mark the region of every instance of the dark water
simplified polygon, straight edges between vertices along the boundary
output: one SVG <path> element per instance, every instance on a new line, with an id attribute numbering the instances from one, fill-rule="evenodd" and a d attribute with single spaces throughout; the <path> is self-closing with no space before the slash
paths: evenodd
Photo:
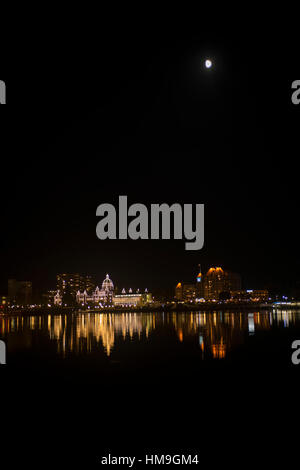
<path id="1" fill-rule="evenodd" d="M 281 443 L 286 438 L 291 442 L 290 420 L 297 422 L 299 411 L 299 382 L 300 366 L 291 364 L 292 342 L 300 337 L 300 311 L 239 312 L 205 312 L 183 313 L 80 314 L 52 316 L 0 316 L 0 337 L 7 342 L 7 365 L 2 376 L 6 385 L 2 403 L 2 414 L 8 411 L 10 431 L 15 436 L 15 422 L 22 423 L 22 449 L 26 453 L 32 444 L 40 460 L 46 454 L 56 464 L 59 459 L 63 468 L 74 467 L 78 458 L 81 467 L 94 468 L 96 456 L 108 450 L 119 455 L 134 455 L 145 450 L 177 452 L 181 449 L 198 449 L 204 458 L 218 462 L 234 445 L 246 452 L 260 441 L 274 458 L 273 440 L 280 435 Z M 28 437 L 26 431 L 33 422 L 34 429 Z M 264 463 L 271 457 L 267 451 Z"/>
<path id="2" fill-rule="evenodd" d="M 279 311 L 228 312 L 150 313 L 105 313 L 73 314 L 33 316 L 16 316 L 6 315 L 0 317 L 0 337 L 6 341 L 8 363 L 16 366 L 21 363 L 27 367 L 41 366 L 41 361 L 45 360 L 45 367 L 50 367 L 52 363 L 59 364 L 77 365 L 85 364 L 96 376 L 100 372 L 108 372 L 109 367 L 118 363 L 125 372 L 137 367 L 150 368 L 162 362 L 168 362 L 169 367 L 177 367 L 179 363 L 195 361 L 200 366 L 222 361 L 240 362 L 241 357 L 249 363 L 256 362 L 257 346 L 262 362 L 270 356 L 269 346 L 276 340 L 276 349 L 282 356 L 282 361 L 290 363 L 290 341 L 297 339 L 300 328 L 300 311 Z M 289 345 L 289 354 L 284 348 Z"/>

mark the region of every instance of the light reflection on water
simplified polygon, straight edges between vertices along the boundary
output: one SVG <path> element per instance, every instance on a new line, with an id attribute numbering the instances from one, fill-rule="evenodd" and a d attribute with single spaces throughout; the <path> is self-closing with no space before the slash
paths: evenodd
<path id="1" fill-rule="evenodd" d="M 18 347 L 18 342 L 26 343 L 27 348 L 33 347 L 32 342 L 33 335 L 42 337 L 55 344 L 56 352 L 60 355 L 88 353 L 101 350 L 108 356 L 119 348 L 120 342 L 150 343 L 154 337 L 160 341 L 170 340 L 179 343 L 194 342 L 200 350 L 202 358 L 211 357 L 221 359 L 226 357 L 227 353 L 244 342 L 246 336 L 253 336 L 259 331 L 264 331 L 279 327 L 291 328 L 295 325 L 300 323 L 300 311 L 293 311 L 240 313 L 214 311 L 214 312 L 164 313 L 99 313 L 23 316 L 16 316 L 4 315 L 0 317 L 0 337 L 6 339 L 12 350 Z"/>

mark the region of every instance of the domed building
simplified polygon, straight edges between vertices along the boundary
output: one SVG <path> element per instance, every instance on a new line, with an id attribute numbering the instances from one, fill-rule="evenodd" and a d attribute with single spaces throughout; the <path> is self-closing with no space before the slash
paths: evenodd
<path id="1" fill-rule="evenodd" d="M 102 284 L 102 289 L 103 291 L 112 292 L 114 291 L 114 285 L 110 278 L 108 274 L 106 274 L 106 278 L 104 280 Z"/>
<path id="2" fill-rule="evenodd" d="M 83 306 L 89 304 L 107 306 L 113 304 L 114 284 L 107 273 L 105 278 L 102 283 L 102 287 L 101 291 L 97 285 L 95 291 L 90 294 L 85 290 L 83 292 L 77 291 L 76 296 L 76 302 Z M 57 305 L 61 305 L 62 301 L 60 293 L 58 291 L 54 298 L 54 303 Z"/>
<path id="3" fill-rule="evenodd" d="M 84 306 L 88 305 L 101 307 L 112 306 L 127 306 L 125 307 L 134 306 L 141 306 L 152 303 L 152 294 L 146 289 L 142 293 L 138 288 L 136 292 L 133 292 L 130 288 L 127 294 L 123 288 L 122 294 L 116 295 L 114 293 L 114 284 L 107 273 L 106 276 L 102 283 L 101 289 L 97 286 L 95 290 L 91 293 L 88 293 L 86 289 L 83 292 L 77 291 L 76 297 L 76 301 L 80 306 Z M 54 305 L 62 305 L 62 299 L 60 291 L 57 291 L 57 293 L 54 297 Z"/>

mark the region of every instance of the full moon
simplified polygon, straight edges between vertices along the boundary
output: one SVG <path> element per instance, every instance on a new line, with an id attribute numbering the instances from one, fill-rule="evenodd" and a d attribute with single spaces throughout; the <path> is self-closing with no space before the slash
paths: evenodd
<path id="1" fill-rule="evenodd" d="M 205 61 L 205 67 L 207 68 L 211 68 L 212 66 L 212 61 L 208 59 L 206 60 Z"/>

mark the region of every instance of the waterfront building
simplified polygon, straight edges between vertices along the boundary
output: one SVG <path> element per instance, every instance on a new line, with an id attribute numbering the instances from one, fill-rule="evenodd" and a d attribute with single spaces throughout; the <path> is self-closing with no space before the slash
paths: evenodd
<path id="1" fill-rule="evenodd" d="M 152 302 L 152 295 L 146 288 L 144 292 L 140 292 L 139 289 L 134 293 L 131 288 L 127 293 L 124 288 L 121 294 L 114 294 L 115 289 L 112 281 L 107 274 L 102 283 L 101 289 L 97 286 L 94 291 L 89 293 L 86 288 L 82 291 L 78 290 L 75 297 L 76 303 L 82 306 L 90 305 L 91 306 L 140 306 L 148 304 Z M 62 306 L 64 305 L 64 291 L 58 290 L 54 296 L 54 304 Z"/>
<path id="2" fill-rule="evenodd" d="M 181 301 L 188 302 L 193 301 L 197 298 L 202 298 L 203 296 L 203 276 L 201 272 L 201 267 L 200 270 L 196 278 L 196 282 L 194 283 L 180 282 L 176 285 L 175 290 L 175 298 L 177 301 Z"/>
<path id="3" fill-rule="evenodd" d="M 18 281 L 15 279 L 8 279 L 8 299 L 11 305 L 12 304 L 27 305 L 31 304 L 32 300 L 32 281 Z"/>
<path id="4" fill-rule="evenodd" d="M 178 301 L 183 301 L 183 292 L 182 283 L 180 282 L 176 285 L 175 290 L 175 299 Z"/>
<path id="5" fill-rule="evenodd" d="M 127 294 L 124 288 L 121 294 L 114 295 L 113 300 L 113 304 L 116 306 L 141 306 L 146 305 L 150 303 L 152 303 L 152 294 L 148 292 L 147 287 L 144 292 L 140 292 L 138 288 L 136 292 L 131 291 L 133 290 L 131 289 L 130 288 Z"/>
<path id="6" fill-rule="evenodd" d="M 203 288 L 205 300 L 219 300 L 220 294 L 224 293 L 228 293 L 230 296 L 230 292 L 236 290 L 241 290 L 241 278 L 239 274 L 224 270 L 220 267 L 211 267 L 204 278 L 204 288 Z"/>
<path id="7" fill-rule="evenodd" d="M 114 290 L 114 285 L 107 273 L 106 277 L 102 283 L 102 287 L 101 289 L 97 286 L 93 292 L 89 294 L 86 288 L 82 294 L 79 290 L 76 295 L 76 299 L 77 303 L 84 305 L 89 304 L 100 305 L 98 304 L 107 305 L 112 305 L 112 302 Z"/>
<path id="8" fill-rule="evenodd" d="M 245 302 L 250 300 L 250 296 L 246 289 L 242 289 L 240 290 L 233 290 L 230 292 L 231 296 L 231 298 L 233 301 L 237 301 L 241 302 L 245 301 Z"/>
<path id="9" fill-rule="evenodd" d="M 250 296 L 250 300 L 253 301 L 262 301 L 260 302 L 267 301 L 269 298 L 269 294 L 268 290 L 264 289 L 257 290 L 257 289 L 255 290 L 247 290 L 247 292 Z"/>
<path id="10" fill-rule="evenodd" d="M 177 301 L 184 301 L 186 302 L 193 301 L 196 297 L 197 288 L 196 290 L 196 284 L 192 283 L 183 283 L 179 282 L 176 287 L 175 290 L 175 297 Z"/>
<path id="11" fill-rule="evenodd" d="M 52 290 L 49 290 L 45 293 L 42 294 L 42 303 L 44 304 L 46 303 L 48 305 L 53 305 L 54 302 L 54 298 L 57 292 L 57 290 L 56 290 L 50 289 Z"/>
<path id="12" fill-rule="evenodd" d="M 195 283 L 183 283 L 183 300 L 187 302 L 194 301 L 197 296 L 196 293 L 197 292 L 196 285 Z"/>
<path id="13" fill-rule="evenodd" d="M 65 273 L 60 273 L 62 274 L 57 274 L 57 289 L 61 294 L 62 295 L 69 290 L 71 294 L 76 295 L 76 292 L 81 289 L 82 286 L 81 281 L 81 277 L 79 273 L 71 273 L 73 274 Z"/>
<path id="14" fill-rule="evenodd" d="M 207 300 L 218 300 L 220 293 L 225 291 L 225 273 L 221 267 L 211 267 L 208 271 L 205 277 L 204 282 L 204 298 Z"/>
<path id="15" fill-rule="evenodd" d="M 57 275 L 57 290 L 62 294 L 68 292 L 75 297 L 78 291 L 87 291 L 88 294 L 91 294 L 95 288 L 95 286 L 92 280 L 92 277 L 88 275 L 82 275 L 78 273 L 62 273 Z"/>
<path id="16" fill-rule="evenodd" d="M 76 303 L 83 305 L 92 304 L 103 304 L 107 305 L 112 304 L 112 300 L 114 289 L 114 285 L 110 278 L 108 274 L 102 283 L 102 287 L 101 289 L 97 286 L 95 290 L 91 292 L 91 285 L 90 288 L 86 288 L 86 284 L 81 283 L 80 276 L 78 275 L 62 275 L 58 275 L 60 289 L 58 289 L 54 297 L 54 305 L 63 305 L 63 299 L 65 294 L 69 288 L 71 292 L 76 300 Z M 83 286 L 85 288 L 82 290 L 79 288 Z M 78 289 L 75 291 L 76 287 Z"/>
<path id="17" fill-rule="evenodd" d="M 258 290 L 246 289 L 248 290 L 242 289 L 244 290 L 235 290 L 231 291 L 231 298 L 236 301 L 246 301 L 259 302 L 257 301 L 263 302 L 268 300 L 269 298 L 269 293 L 267 289 Z"/>
<path id="18" fill-rule="evenodd" d="M 204 297 L 204 278 L 201 271 L 201 267 L 199 264 L 199 267 L 200 269 L 196 279 L 196 297 L 199 299 Z"/>
<path id="19" fill-rule="evenodd" d="M 95 286 L 96 287 L 93 279 L 92 276 L 88 275 L 84 276 L 83 277 L 83 282 L 85 290 L 89 293 L 93 292 L 95 290 Z"/>

